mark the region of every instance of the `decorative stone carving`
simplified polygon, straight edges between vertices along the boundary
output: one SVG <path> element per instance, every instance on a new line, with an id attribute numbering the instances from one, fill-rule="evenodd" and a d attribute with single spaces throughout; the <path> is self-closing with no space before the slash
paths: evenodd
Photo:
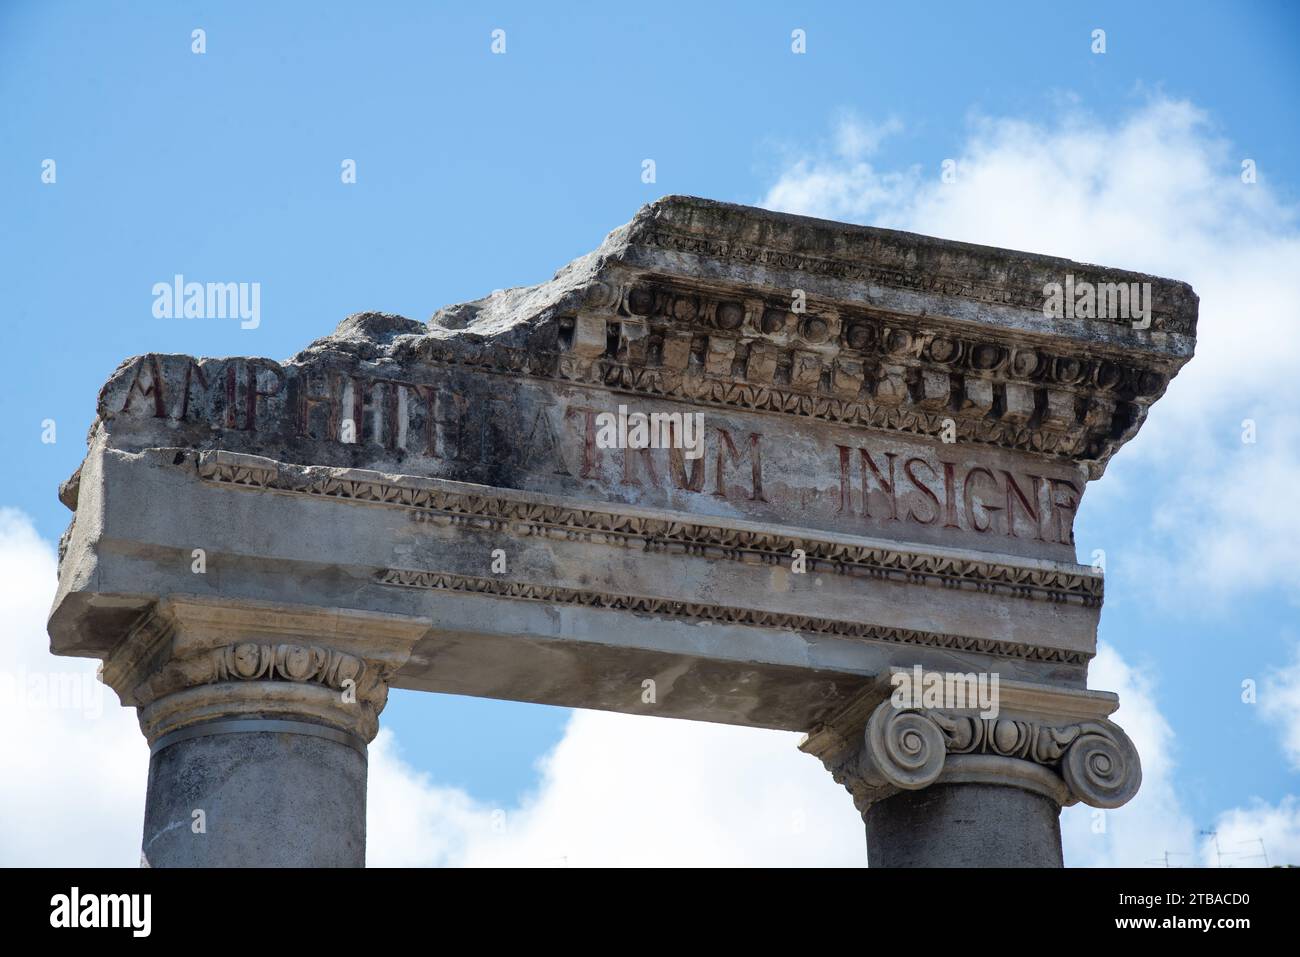
<path id="1" fill-rule="evenodd" d="M 1136 794 L 1141 782 L 1140 760 L 1127 734 L 1103 716 L 1118 705 L 1113 696 L 1032 688 L 1012 682 L 1002 685 L 1002 714 L 994 718 L 939 709 L 897 708 L 882 685 L 808 736 L 801 748 L 821 758 L 838 782 L 849 790 L 862 813 L 873 803 L 902 790 L 918 790 L 940 782 L 955 783 L 965 780 L 995 781 L 1044 794 L 1066 804 L 1081 802 L 1100 808 L 1116 808 L 1128 802 Z M 1087 720 L 1070 719 L 1069 713 L 1093 715 Z M 1045 713 L 1045 703 L 1067 713 Z"/>
<path id="2" fill-rule="evenodd" d="M 1042 308 L 1044 281 L 1052 281 L 1051 265 L 1070 267 L 1081 281 L 1113 282 L 1116 272 L 1041 256 L 1028 257 L 1010 267 L 1003 259 L 1005 251 L 886 230 L 860 229 L 845 233 L 837 223 L 775 214 L 758 227 L 752 209 L 704 200 L 674 197 L 662 202 L 681 204 L 655 217 L 656 228 L 646 239 L 650 245 L 707 258 L 768 266 L 820 276 L 882 286 L 897 286 L 984 302 Z M 1163 284 L 1156 297 L 1154 327 L 1160 331 L 1194 334 L 1196 297 L 1185 284 Z M 756 238 L 753 242 L 736 242 L 732 237 L 738 227 Z M 818 245 L 819 255 L 797 250 Z M 1092 322 L 1117 322 L 1112 318 L 1096 318 Z M 1154 277 L 1127 274 L 1148 281 Z M 808 233 L 822 232 L 811 239 Z"/>
<path id="3" fill-rule="evenodd" d="M 170 731 L 218 718 L 245 716 L 307 718 L 368 740 L 377 732 L 378 716 L 386 704 L 389 681 L 427 627 L 423 622 L 403 622 L 383 615 L 325 613 L 316 609 L 286 605 L 214 602 L 190 597 L 173 597 L 148 610 L 103 665 L 102 679 L 116 690 L 124 703 L 139 708 L 142 728 L 151 742 Z"/>
<path id="4" fill-rule="evenodd" d="M 548 284 L 441 309 L 431 328 L 394 316 L 364 313 L 347 320 L 347 332 L 371 330 L 375 337 L 362 348 L 326 339 L 293 362 L 193 360 L 148 355 L 125 365 L 100 394 L 99 420 L 126 440 L 139 419 L 169 419 L 197 443 L 220 433 L 231 451 L 254 451 L 274 437 L 295 447 L 302 436 L 336 435 L 343 419 L 355 421 L 359 443 L 399 448 L 398 434 L 412 447 L 426 423 L 439 415 L 419 412 L 431 386 L 450 370 L 610 388 L 635 396 L 806 419 L 915 436 L 939 437 L 952 421 L 959 442 L 1028 451 L 1079 464 L 1095 479 L 1191 353 L 1197 298 L 1185 284 L 1023 254 L 1008 268 L 1005 252 L 811 220 L 794 230 L 788 217 L 677 196 L 648 207 L 593 255 Z M 1067 273 L 1082 279 L 1151 283 L 1155 314 L 1149 330 L 1103 318 L 1052 324 L 1042 316 L 1044 285 Z M 727 232 L 743 220 L 764 234 L 763 245 L 738 244 Z M 476 323 L 494 334 L 472 338 L 444 334 Z M 806 312 L 790 313 L 790 291 L 807 289 Z M 362 383 L 363 366 L 377 363 L 390 378 Z M 407 422 L 398 421 L 397 386 L 405 389 Z M 359 379 L 344 402 L 344 376 Z M 982 304 L 976 323 L 964 300 Z"/>
<path id="5" fill-rule="evenodd" d="M 497 595 L 558 605 L 572 605 L 628 611 L 645 615 L 685 618 L 689 620 L 739 624 L 892 643 L 971 651 L 1014 658 L 1075 664 L 1084 664 L 1089 656 L 1063 649 L 937 633 L 914 629 L 891 628 L 857 622 L 652 597 L 616 594 L 566 588 L 545 584 L 456 575 L 448 573 L 397 569 L 387 569 L 377 573 L 377 580 L 387 585 Z"/>
<path id="6" fill-rule="evenodd" d="M 291 466 L 264 458 L 214 451 L 197 456 L 198 475 L 211 482 L 407 508 L 418 521 L 479 521 L 491 528 L 527 535 L 601 534 L 601 542 L 657 552 L 671 550 L 722 560 L 781 564 L 797 549 L 804 551 L 810 570 L 999 592 L 1022 598 L 1095 605 L 1102 602 L 1104 578 L 1090 569 L 1034 566 L 911 551 L 885 545 L 869 546 L 702 523 L 671 521 L 592 508 L 581 509 L 520 498 L 502 492 L 492 495 L 459 491 L 454 485 L 395 480 L 370 471 Z"/>
<path id="7" fill-rule="evenodd" d="M 177 781 L 212 752 L 245 755 L 275 737 L 277 753 L 339 754 L 357 770 L 337 795 L 360 822 L 358 762 L 392 687 L 648 714 L 643 681 L 658 687 L 652 714 L 810 733 L 806 743 L 862 806 L 937 783 L 991 784 L 980 800 L 1020 788 L 1056 802 L 1115 806 L 1131 796 L 1140 775 L 1131 744 L 1110 720 L 1115 696 L 1084 691 L 1103 594 L 1101 572 L 1078 565 L 1072 528 L 1088 481 L 1097 478 L 1193 352 L 1197 301 L 1187 284 L 1062 260 L 671 196 L 651 205 L 549 281 L 440 309 L 428 324 L 378 312 L 355 315 L 287 361 L 152 354 L 127 359 L 102 388 L 84 464 L 59 492 L 75 518 L 60 543 L 60 584 L 48 627 L 55 653 L 102 658 L 104 678 L 139 715 L 142 728 Z M 884 712 L 879 677 L 909 665 L 1001 674 L 1003 712 L 988 721 L 953 711 Z M 1046 287 L 1060 281 L 1150 286 L 1150 323 L 1049 313 Z M 700 425 L 701 444 L 609 447 L 597 422 L 620 407 Z M 218 719 L 226 727 L 261 721 L 298 730 L 196 745 Z M 1006 806 L 1027 808 L 1051 844 L 1056 808 L 1018 793 Z M 931 812 L 903 795 L 896 821 Z M 157 802 L 159 829 L 181 803 Z M 249 780 L 233 760 L 230 780 Z"/>
<path id="8" fill-rule="evenodd" d="M 190 658 L 174 659 L 147 680 L 144 687 L 136 692 L 140 705 L 146 705 L 165 695 L 191 687 L 227 681 L 278 681 L 313 682 L 338 691 L 351 692 L 377 711 L 381 711 L 386 701 L 387 688 L 360 658 L 331 649 L 313 645 L 280 644 L 276 645 L 244 642 L 210 650 Z"/>

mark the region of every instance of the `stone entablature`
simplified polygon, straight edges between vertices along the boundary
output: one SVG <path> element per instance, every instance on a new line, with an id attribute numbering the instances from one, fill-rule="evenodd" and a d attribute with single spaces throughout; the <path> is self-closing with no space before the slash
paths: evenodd
<path id="1" fill-rule="evenodd" d="M 363 849 L 365 754 L 390 686 L 808 732 L 805 744 L 850 791 L 878 836 L 938 814 L 984 814 L 1002 836 L 1004 863 L 1032 844 L 1030 860 L 1059 863 L 1059 805 L 1122 805 L 1141 781 L 1137 752 L 1111 719 L 1116 697 L 1085 690 L 1104 590 L 1101 572 L 1077 564 L 1073 528 L 1087 482 L 1099 476 L 1193 352 L 1197 301 L 1187 284 L 1055 259 L 672 196 L 650 206 L 548 282 L 441 309 L 428 324 L 379 313 L 356 314 L 288 361 L 150 354 L 126 360 L 102 388 L 85 462 L 59 492 L 75 516 L 60 545 L 60 585 L 48 627 L 54 652 L 102 658 L 104 679 L 134 708 L 154 752 L 146 826 L 156 859 L 178 863 L 254 860 L 278 840 L 239 833 L 202 846 L 172 827 L 197 780 L 235 816 L 251 814 L 289 766 L 347 846 L 305 859 L 356 864 Z M 899 667 L 1001 679 L 1000 713 L 894 708 L 883 682 Z M 1085 309 L 1049 316 L 1048 287 L 1149 285 L 1151 310 L 1139 324 Z M 610 447 L 599 423 L 620 408 L 673 421 L 664 447 Z M 912 844 L 883 860 L 983 860 L 977 847 L 940 852 Z M 291 817 L 269 816 L 267 835 L 296 834 Z M 702 440 L 688 451 L 673 439 L 690 421 Z"/>
<path id="2" fill-rule="evenodd" d="M 1184 284 L 1052 259 L 671 197 L 655 204 L 548 283 L 441 310 L 430 325 L 383 314 L 356 315 L 289 362 L 150 354 L 124 362 L 100 393 L 99 421 L 115 448 L 223 448 L 298 464 L 355 467 L 631 502 L 877 536 L 1069 560 L 1073 555 L 1071 525 L 1085 485 L 1140 425 L 1148 408 L 1191 354 L 1196 298 Z M 1064 273 L 1152 283 L 1156 317 L 1147 330 L 1098 319 L 1046 320 L 1031 302 L 1033 285 Z M 705 411 L 705 455 L 689 461 L 679 449 L 607 450 L 597 444 L 596 418 L 623 402 L 648 412 Z M 800 271 L 810 258 L 884 271 L 867 283 L 828 279 L 824 270 Z M 661 242 L 670 233 L 707 246 L 688 255 Z M 738 216 L 753 239 L 735 240 Z M 796 287 L 805 301 L 798 313 L 790 299 Z"/>

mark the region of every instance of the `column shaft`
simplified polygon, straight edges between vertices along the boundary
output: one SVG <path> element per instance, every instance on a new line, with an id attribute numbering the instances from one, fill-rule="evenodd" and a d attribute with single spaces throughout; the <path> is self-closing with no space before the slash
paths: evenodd
<path id="1" fill-rule="evenodd" d="M 242 727 L 294 728 L 296 722 L 215 721 L 160 739 L 150 760 L 141 863 L 156 867 L 363 867 L 365 858 L 367 758 L 361 740 L 324 727 L 301 726 L 296 730 L 202 732 Z"/>
<path id="2" fill-rule="evenodd" d="M 935 784 L 921 790 L 904 791 L 874 803 L 865 814 L 869 867 L 1063 867 L 1058 804 L 1050 798 L 1015 787 L 965 783 L 961 784 Z"/>

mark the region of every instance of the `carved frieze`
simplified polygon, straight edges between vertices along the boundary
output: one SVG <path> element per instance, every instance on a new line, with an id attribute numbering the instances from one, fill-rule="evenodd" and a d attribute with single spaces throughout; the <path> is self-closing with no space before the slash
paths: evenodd
<path id="1" fill-rule="evenodd" d="M 460 373 L 530 381 L 555 391 L 573 383 L 613 393 L 1031 453 L 1080 466 L 1093 479 L 1140 425 L 1148 408 L 1191 354 L 1197 298 L 1185 284 L 1060 260 L 673 197 L 647 207 L 592 255 L 576 262 L 548 282 L 441 309 L 430 325 L 372 312 L 351 317 L 336 331 L 284 365 L 261 358 L 222 363 L 147 355 L 124 366 L 101 394 L 99 417 L 110 430 L 148 418 L 152 429 L 205 445 L 254 433 L 291 442 L 322 432 L 336 436 L 348 421 L 371 458 L 402 448 L 398 437 L 427 427 L 433 415 L 414 413 L 442 383 Z M 1118 322 L 1112 317 L 1058 320 L 1044 318 L 1044 281 L 1064 273 L 1096 281 L 1142 281 L 1153 289 L 1150 324 Z M 478 429 L 472 402 L 437 412 L 440 423 Z"/>

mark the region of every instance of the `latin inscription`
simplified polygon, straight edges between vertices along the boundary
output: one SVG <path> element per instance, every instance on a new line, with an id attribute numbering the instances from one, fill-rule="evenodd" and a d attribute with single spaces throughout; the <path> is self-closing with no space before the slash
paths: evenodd
<path id="1" fill-rule="evenodd" d="M 432 382 L 360 376 L 332 370 L 307 372 L 256 359 L 199 362 L 187 356 L 143 356 L 104 398 L 111 418 L 163 420 L 175 428 L 204 427 L 227 436 L 221 444 L 247 448 L 308 446 L 299 450 L 315 464 L 338 464 L 340 454 L 351 453 L 351 461 L 393 459 L 406 471 L 488 484 L 527 485 L 530 477 L 563 491 L 589 490 L 624 500 L 689 507 L 692 497 L 707 497 L 742 514 L 764 515 L 776 511 L 797 525 L 803 514 L 864 534 L 922 529 L 1068 545 L 1083 486 L 1074 473 L 1006 468 L 961 446 L 938 446 L 846 433 L 842 440 L 814 438 L 810 430 L 704 409 L 703 455 L 689 458 L 679 441 L 660 448 L 608 448 L 598 438 L 603 417 L 627 400 L 580 390 L 554 390 L 488 377 L 447 376 Z"/>

